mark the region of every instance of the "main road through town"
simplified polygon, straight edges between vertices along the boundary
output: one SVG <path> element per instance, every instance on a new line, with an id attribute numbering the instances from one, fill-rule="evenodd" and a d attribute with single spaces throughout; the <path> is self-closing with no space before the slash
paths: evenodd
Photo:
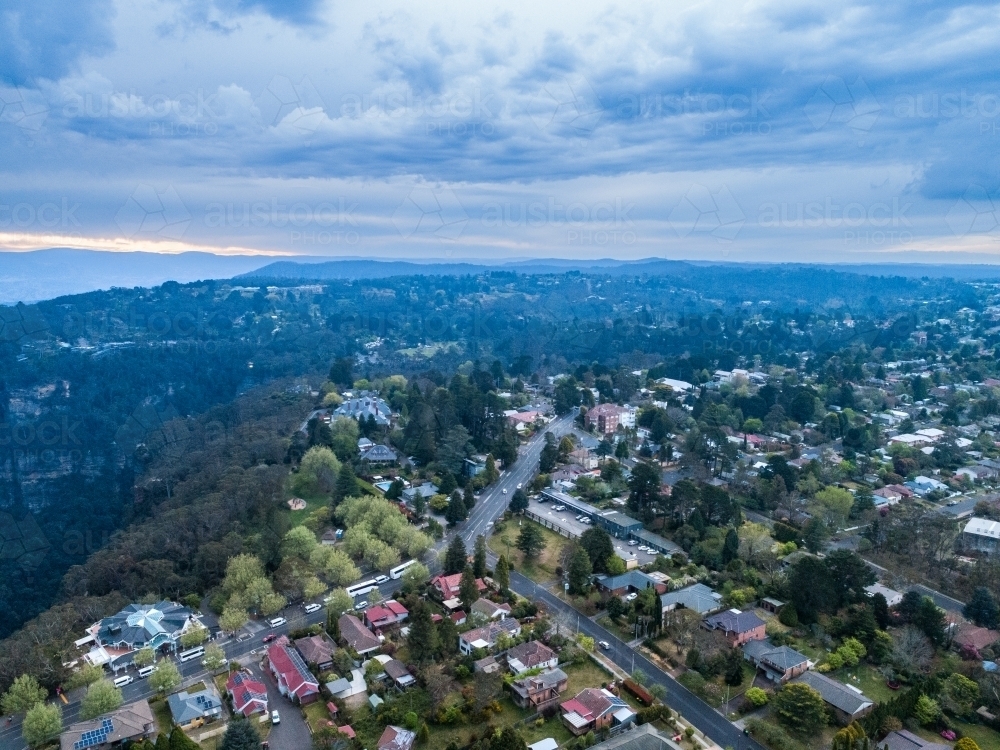
<path id="1" fill-rule="evenodd" d="M 603 654 L 627 673 L 639 668 L 654 682 L 666 687 L 666 702 L 699 730 L 720 746 L 740 750 L 765 750 L 761 746 L 645 657 L 589 618 L 585 617 L 548 590 L 516 572 L 511 572 L 511 588 L 520 595 L 543 604 L 549 613 L 599 642 L 604 641 L 611 647 Z M 545 432 L 551 432 L 558 438 L 570 431 L 574 423 L 569 415 L 552 421 L 545 431 L 541 431 L 520 449 L 518 460 L 492 485 L 482 492 L 468 518 L 458 529 L 470 551 L 478 534 L 488 536 L 494 523 L 505 511 L 518 485 L 527 486 L 536 475 Z M 262 637 L 267 634 L 284 634 L 325 620 L 324 611 L 306 615 L 300 607 L 289 607 L 282 614 L 288 622 L 276 628 L 267 628 L 265 622 L 249 629 L 254 631 L 237 638 L 225 638 L 215 641 L 223 647 L 228 660 L 255 661 L 263 652 Z M 0 750 L 25 750 L 26 744 L 21 737 L 19 716 L 11 726 L 0 720 Z M 125 703 L 155 696 L 145 680 L 138 679 L 123 688 Z M 185 685 L 209 675 L 198 660 L 178 665 Z M 79 720 L 81 690 L 63 708 L 63 728 Z M 398 587 L 398 581 L 390 580 L 379 587 L 383 597 L 391 596 Z M 431 560 L 428 566 L 433 572 L 441 567 L 436 560 Z M 447 545 L 447 538 L 434 549 L 439 551 Z M 496 561 L 491 553 L 491 564 Z"/>

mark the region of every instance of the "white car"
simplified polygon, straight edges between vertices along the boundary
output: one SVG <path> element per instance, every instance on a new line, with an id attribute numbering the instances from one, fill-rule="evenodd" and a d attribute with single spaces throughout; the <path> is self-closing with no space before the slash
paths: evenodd
<path id="1" fill-rule="evenodd" d="M 304 605 L 304 611 L 310 614 L 320 610 L 322 606 L 318 603 L 313 603 Z"/>
<path id="2" fill-rule="evenodd" d="M 508 491 L 505 487 L 502 491 L 502 494 L 506 495 L 507 493 L 508 495 Z"/>
<path id="3" fill-rule="evenodd" d="M 280 716 L 278 710 L 273 710 L 271 714 L 271 721 L 272 725 L 276 725 L 280 723 Z"/>
<path id="4" fill-rule="evenodd" d="M 283 617 L 279 617 L 273 619 L 269 621 L 269 625 L 272 629 L 280 626 L 286 624 L 287 620 Z"/>
<path id="5" fill-rule="evenodd" d="M 629 594 L 624 597 L 624 600 L 629 602 L 634 600 L 638 597 L 637 593 L 634 592 Z"/>
<path id="6" fill-rule="evenodd" d="M 388 576 L 384 575 L 378 575 L 373 579 L 376 584 L 382 584 L 390 580 Z"/>
<path id="7" fill-rule="evenodd" d="M 633 539 L 634 540 L 630 540 L 628 543 L 629 546 L 635 546 L 639 544 L 639 542 L 638 541 Z"/>
<path id="8" fill-rule="evenodd" d="M 611 646 L 610 645 L 607 641 L 601 641 L 600 640 L 599 645 L 603 650 L 610 650 Z"/>
<path id="9" fill-rule="evenodd" d="M 518 483 L 517 485 L 517 489 L 522 489 L 523 483 Z"/>

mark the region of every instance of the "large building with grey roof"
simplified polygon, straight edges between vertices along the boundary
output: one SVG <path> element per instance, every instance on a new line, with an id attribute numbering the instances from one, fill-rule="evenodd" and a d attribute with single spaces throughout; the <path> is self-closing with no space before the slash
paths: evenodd
<path id="1" fill-rule="evenodd" d="M 98 643 L 104 646 L 122 649 L 137 650 L 145 648 L 175 650 L 182 634 L 193 628 L 201 627 L 201 623 L 190 609 L 174 602 L 164 600 L 155 604 L 130 604 L 114 615 L 103 619 L 97 624 L 95 636 Z"/>

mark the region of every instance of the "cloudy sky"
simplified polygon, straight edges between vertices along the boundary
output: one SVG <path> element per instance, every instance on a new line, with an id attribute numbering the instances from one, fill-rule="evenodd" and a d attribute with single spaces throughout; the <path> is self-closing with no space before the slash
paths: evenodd
<path id="1" fill-rule="evenodd" d="M 341 3 L 318 0 L 7 0 L 0 13 L 0 249 L 19 250 L 51 247 L 412 258 L 641 257 L 790 261 L 1000 260 L 1000 5 L 888 1 L 870 3 L 526 2 Z"/>

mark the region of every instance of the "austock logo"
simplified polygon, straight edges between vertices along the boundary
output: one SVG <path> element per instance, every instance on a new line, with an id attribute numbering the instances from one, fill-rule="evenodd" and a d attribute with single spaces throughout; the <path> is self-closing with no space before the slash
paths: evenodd
<path id="1" fill-rule="evenodd" d="M 152 185 L 140 184 L 115 214 L 115 222 L 126 237 L 131 239 L 139 235 L 178 240 L 182 238 L 191 222 L 192 217 L 175 189 L 170 185 L 160 193 Z"/>
<path id="2" fill-rule="evenodd" d="M 722 242 L 733 242 L 745 223 L 746 216 L 728 187 L 724 185 L 714 192 L 704 185 L 696 184 L 689 188 L 682 199 L 668 216 L 668 221 L 679 237 L 685 238 L 693 234 L 707 234 Z"/>
<path id="3" fill-rule="evenodd" d="M 1000 188 L 995 188 L 991 191 L 979 184 L 972 183 L 946 215 L 946 221 L 953 233 L 959 237 L 971 235 L 987 235 L 995 241 L 1000 239 Z"/>
<path id="4" fill-rule="evenodd" d="M 469 217 L 454 191 L 448 188 L 435 189 L 429 188 L 414 188 L 392 214 L 392 223 L 404 238 L 426 236 L 441 240 L 455 241 L 462 234 L 469 222 Z"/>
<path id="5" fill-rule="evenodd" d="M 309 136 L 315 134 L 325 116 L 324 102 L 309 78 L 304 76 L 297 84 L 287 77 L 278 75 L 273 77 L 267 86 L 255 100 L 256 116 L 260 125 L 265 129 L 274 128 L 286 123 L 300 135 Z"/>
<path id="6" fill-rule="evenodd" d="M 533 121 L 539 129 L 551 131 L 569 131 L 579 135 L 590 135 L 597 127 L 603 115 L 603 107 L 599 98 L 590 82 L 584 78 L 554 77 L 538 90 L 529 102 L 529 113 Z"/>
<path id="7" fill-rule="evenodd" d="M 874 127 L 882 108 L 863 79 L 859 75 L 852 84 L 839 77 L 830 75 L 820 85 L 804 107 L 805 114 L 815 129 L 819 130 L 831 124 L 843 124 L 850 128 L 859 138 L 859 145 L 863 144 L 863 136 Z"/>
<path id="8" fill-rule="evenodd" d="M 50 109 L 48 103 L 38 90 L 22 87 L 13 87 L 0 86 L 0 122 L 12 123 L 22 130 L 29 133 L 36 133 L 41 130 L 48 116 Z"/>
<path id="9" fill-rule="evenodd" d="M 32 514 L 26 513 L 20 517 L 7 512 L 0 512 L 0 564 L 13 564 L 26 573 L 38 567 L 48 553 L 51 545 Z"/>

